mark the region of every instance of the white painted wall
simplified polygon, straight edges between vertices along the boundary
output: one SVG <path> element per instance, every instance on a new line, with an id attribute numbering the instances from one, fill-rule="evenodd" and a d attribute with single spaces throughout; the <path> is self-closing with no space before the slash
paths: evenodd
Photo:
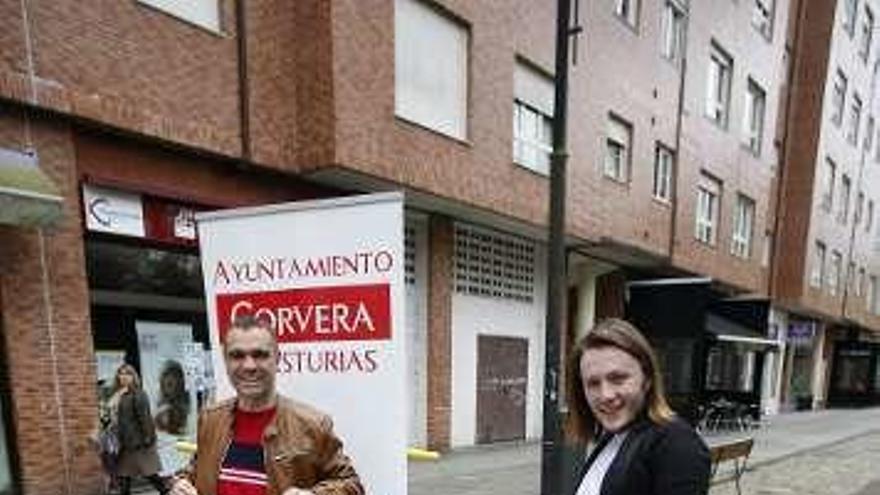
<path id="1" fill-rule="evenodd" d="M 782 406 L 781 401 L 783 378 L 783 371 L 786 353 L 786 347 L 785 338 L 788 326 L 788 313 L 781 309 L 771 307 L 768 318 L 768 328 L 777 327 L 776 340 L 779 344 L 778 351 L 774 353 L 768 352 L 765 358 L 762 382 L 762 393 L 761 402 L 762 414 L 771 415 L 779 413 Z"/>
<path id="2" fill-rule="evenodd" d="M 571 262 L 571 273 L 569 285 L 578 287 L 577 313 L 574 315 L 576 334 L 577 339 L 583 336 L 595 325 L 596 287 L 597 278 L 616 269 L 614 265 L 595 260 L 582 257 L 578 257 Z"/>
<path id="3" fill-rule="evenodd" d="M 428 306 L 427 293 L 428 265 L 429 255 L 427 218 L 422 215 L 414 215 L 408 214 L 406 220 L 407 226 L 413 229 L 415 245 L 415 284 L 405 283 L 406 309 L 406 330 L 407 367 L 406 393 L 408 408 L 408 445 L 422 447 L 427 446 L 427 310 Z"/>
<path id="4" fill-rule="evenodd" d="M 507 300 L 454 293 L 452 299 L 452 348 L 451 441 L 452 447 L 468 446 L 476 444 L 476 416 L 477 338 L 479 334 L 498 336 L 520 337 L 528 339 L 528 374 L 526 416 L 526 438 L 532 440 L 541 438 L 542 432 L 542 419 L 544 363 L 544 338 L 546 287 L 545 251 L 543 246 L 537 245 L 535 259 L 535 298 L 531 304 Z"/>

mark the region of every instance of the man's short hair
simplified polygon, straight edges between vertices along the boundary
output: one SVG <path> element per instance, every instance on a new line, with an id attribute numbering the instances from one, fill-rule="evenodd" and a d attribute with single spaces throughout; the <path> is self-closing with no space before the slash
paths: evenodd
<path id="1" fill-rule="evenodd" d="M 253 329 L 261 329 L 267 332 L 270 336 L 274 344 L 277 344 L 277 335 L 274 329 L 268 320 L 257 316 L 253 314 L 238 314 L 232 321 L 227 331 L 227 335 L 234 330 L 249 331 Z"/>

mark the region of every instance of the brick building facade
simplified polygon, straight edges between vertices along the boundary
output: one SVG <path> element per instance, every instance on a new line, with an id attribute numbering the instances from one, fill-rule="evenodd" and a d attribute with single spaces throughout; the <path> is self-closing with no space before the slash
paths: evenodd
<path id="1" fill-rule="evenodd" d="M 100 470 L 87 438 L 95 423 L 103 359 L 144 360 L 138 337 L 143 324 L 183 326 L 195 342 L 207 342 L 199 275 L 190 269 L 199 254 L 190 238 L 156 234 L 156 228 L 192 211 L 394 189 L 406 190 L 407 287 L 410 443 L 440 449 L 506 439 L 536 439 L 541 433 L 549 128 L 553 113 L 554 2 L 437 0 L 159 1 L 77 2 L 0 0 L 0 151 L 30 163 L 51 180 L 57 200 L 44 205 L 53 221 L 5 221 L 0 230 L 0 351 L 0 404 L 7 448 L 0 451 L 0 494 L 7 471 L 13 487 L 28 495 L 98 492 Z M 747 391 L 772 412 L 781 408 L 788 317 L 773 308 L 800 304 L 811 318 L 831 317 L 810 300 L 789 303 L 790 274 L 802 269 L 809 251 L 795 231 L 803 208 L 795 175 L 813 173 L 791 165 L 812 135 L 798 130 L 813 114 L 786 101 L 815 93 L 798 78 L 820 78 L 796 63 L 793 84 L 786 64 L 812 49 L 786 50 L 786 44 L 821 43 L 795 34 L 820 22 L 802 12 L 797 1 L 713 2 L 609 0 L 582 4 L 577 61 L 570 74 L 568 199 L 569 341 L 587 330 L 597 318 L 624 315 L 647 323 L 665 320 L 629 299 L 643 296 L 685 306 L 679 288 L 695 289 L 704 303 L 690 320 L 646 327 L 669 364 L 690 363 L 669 373 L 683 397 L 719 391 L 747 372 Z M 143 211 L 148 228 L 142 232 L 102 229 L 89 223 L 88 199 L 97 193 Z M 517 348 L 516 400 L 491 387 L 493 352 Z M 479 421 L 486 413 L 513 418 L 501 426 Z M 872 316 L 853 316 L 865 329 L 879 326 Z M 860 248 L 853 251 L 869 266 L 876 258 Z M 748 330 L 735 336 L 718 328 Z"/>

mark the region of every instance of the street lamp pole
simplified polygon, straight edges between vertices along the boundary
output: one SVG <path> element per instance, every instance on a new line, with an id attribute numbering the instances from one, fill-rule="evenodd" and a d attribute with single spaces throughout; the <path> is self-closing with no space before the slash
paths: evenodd
<path id="1" fill-rule="evenodd" d="M 553 149 L 550 164 L 549 244 L 547 260 L 548 279 L 545 330 L 545 371 L 544 384 L 541 488 L 541 495 L 559 495 L 561 491 L 562 473 L 561 423 L 559 412 L 560 344 L 562 329 L 562 317 L 566 293 L 566 253 L 564 240 L 565 230 L 565 207 L 567 152 L 566 141 L 569 38 L 579 30 L 571 27 L 570 16 L 571 0 L 558 0 L 557 7 L 554 114 L 552 132 Z"/>

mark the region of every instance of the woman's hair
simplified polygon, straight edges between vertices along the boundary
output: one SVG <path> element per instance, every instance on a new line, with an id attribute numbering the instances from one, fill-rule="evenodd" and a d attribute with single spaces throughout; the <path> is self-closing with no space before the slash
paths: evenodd
<path id="1" fill-rule="evenodd" d="M 164 364 L 159 376 L 159 405 L 160 411 L 157 415 L 156 421 L 162 429 L 174 434 L 182 434 L 186 428 L 190 404 L 190 398 L 185 388 L 185 377 L 183 369 L 179 362 L 172 360 L 168 360 Z M 172 389 L 168 390 L 165 385 L 167 378 L 173 383 Z"/>
<path id="2" fill-rule="evenodd" d="M 647 340 L 634 325 L 622 319 L 610 318 L 600 322 L 579 341 L 572 353 L 568 365 L 568 382 L 569 414 L 567 422 L 568 435 L 575 441 L 587 443 L 593 439 L 599 427 L 593 412 L 586 399 L 580 365 L 585 352 L 592 349 L 615 348 L 627 353 L 638 362 L 648 384 L 645 400 L 645 406 L 647 417 L 656 424 L 666 424 L 676 415 L 667 403 L 662 377 L 655 352 Z"/>
<path id="3" fill-rule="evenodd" d="M 120 366 L 117 370 L 114 376 L 113 387 L 114 391 L 119 389 L 122 386 L 118 376 L 123 372 L 130 374 L 133 378 L 132 384 L 132 388 L 137 390 L 141 388 L 141 381 L 139 375 L 136 370 L 132 365 L 125 363 Z"/>

